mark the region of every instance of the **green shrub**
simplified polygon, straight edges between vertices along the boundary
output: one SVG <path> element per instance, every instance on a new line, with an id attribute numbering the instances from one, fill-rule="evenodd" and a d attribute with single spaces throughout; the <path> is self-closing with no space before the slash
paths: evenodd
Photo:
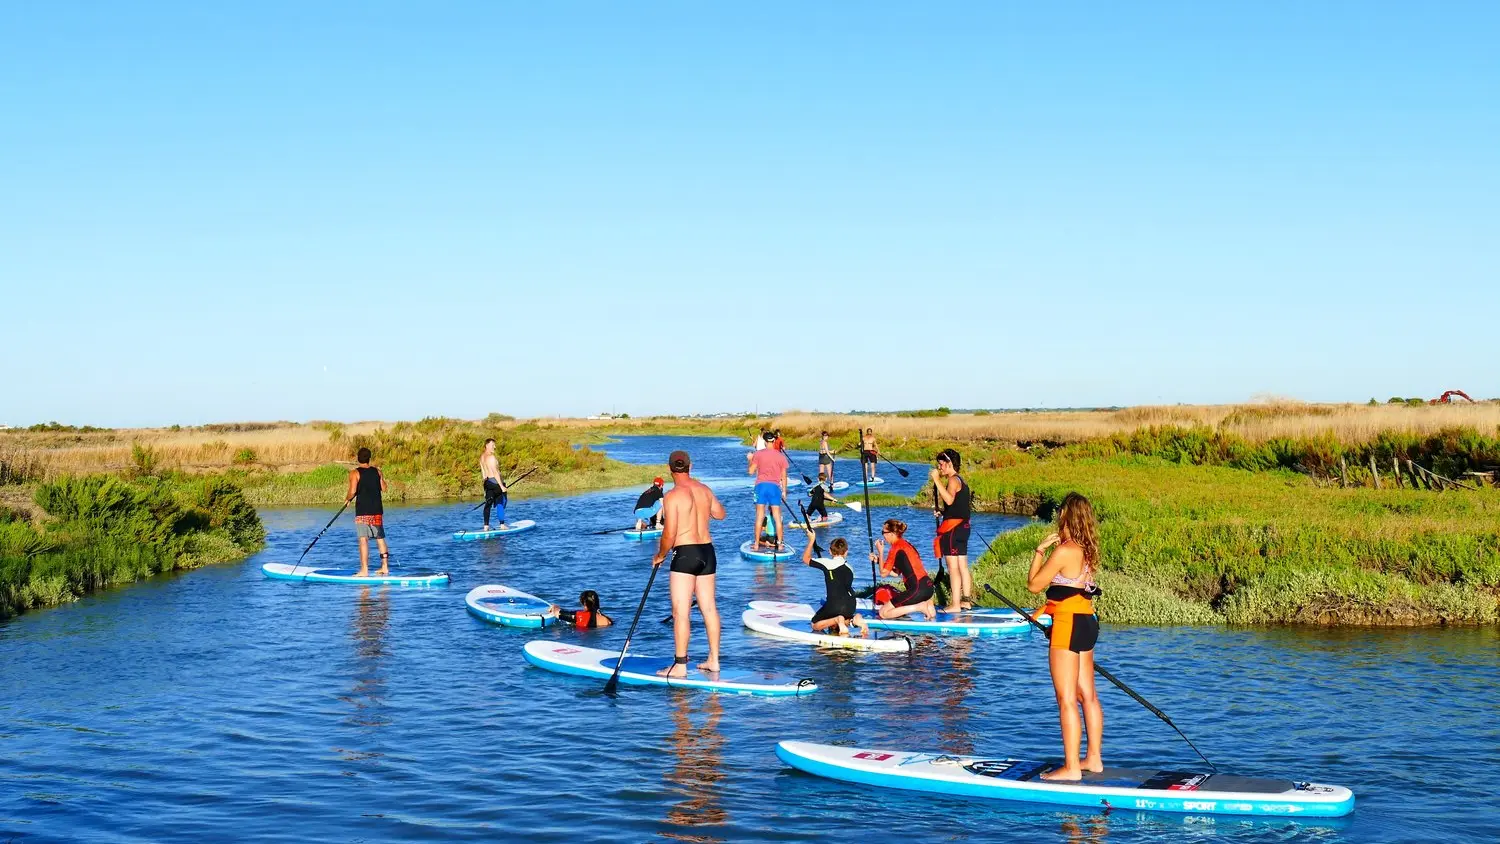
<path id="1" fill-rule="evenodd" d="M 242 447 L 233 455 L 232 462 L 234 465 L 243 466 L 249 465 L 254 463 L 256 459 L 256 455 L 252 448 L 246 447 Z"/>

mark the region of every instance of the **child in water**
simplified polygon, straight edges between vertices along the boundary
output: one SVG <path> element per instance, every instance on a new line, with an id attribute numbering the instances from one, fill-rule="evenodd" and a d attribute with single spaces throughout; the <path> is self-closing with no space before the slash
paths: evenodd
<path id="1" fill-rule="evenodd" d="M 815 534 L 809 528 L 807 547 L 802 558 L 805 564 L 823 570 L 826 592 L 825 601 L 811 619 L 811 629 L 815 632 L 821 632 L 836 628 L 839 635 L 847 636 L 851 625 L 859 630 L 861 637 L 868 637 L 868 631 L 863 620 L 855 611 L 856 605 L 853 590 L 853 571 L 847 564 L 848 542 L 842 537 L 833 539 L 830 544 L 831 558 L 814 558 Z"/>
<path id="2" fill-rule="evenodd" d="M 602 628 L 612 624 L 612 620 L 600 610 L 600 598 L 594 590 L 586 590 L 580 594 L 579 599 L 582 608 L 578 610 L 565 610 L 555 605 L 551 606 L 552 616 L 570 624 L 579 630 Z"/>

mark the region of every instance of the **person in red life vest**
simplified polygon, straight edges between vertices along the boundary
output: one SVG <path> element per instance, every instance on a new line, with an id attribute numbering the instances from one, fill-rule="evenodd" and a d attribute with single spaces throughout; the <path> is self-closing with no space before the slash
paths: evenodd
<path id="1" fill-rule="evenodd" d="M 916 613 L 926 615 L 929 621 L 936 619 L 936 610 L 933 600 L 935 586 L 922 565 L 918 551 L 903 537 L 908 525 L 896 519 L 887 519 L 882 526 L 882 539 L 875 543 L 876 552 L 871 554 L 871 562 L 881 562 L 881 575 L 898 574 L 902 579 L 902 588 L 898 591 L 889 586 L 878 587 L 874 598 L 879 616 L 884 619 L 893 619 Z M 888 542 L 889 550 L 882 562 L 880 556 Z"/>
<path id="2" fill-rule="evenodd" d="M 602 628 L 612 625 L 612 620 L 600 610 L 600 598 L 594 590 L 586 590 L 580 594 L 579 599 L 582 608 L 578 610 L 565 610 L 555 605 L 551 608 L 553 616 L 572 625 L 579 630 Z"/>
<path id="3" fill-rule="evenodd" d="M 967 483 L 959 474 L 961 458 L 957 450 L 948 447 L 936 456 L 936 468 L 930 472 L 929 478 L 934 490 L 937 506 L 934 515 L 940 519 L 934 543 L 935 556 L 942 558 L 948 572 L 949 604 L 944 611 L 954 613 L 973 609 L 972 595 L 973 589 L 967 553 L 970 528 L 972 493 Z"/>
<path id="4" fill-rule="evenodd" d="M 1065 755 L 1064 765 L 1040 775 L 1044 780 L 1079 781 L 1084 771 L 1102 772 L 1102 751 L 1103 711 L 1094 685 L 1094 650 L 1100 629 L 1092 601 L 1101 593 L 1094 579 L 1099 565 L 1098 525 L 1089 500 L 1076 492 L 1066 495 L 1058 512 L 1058 533 L 1050 534 L 1036 549 L 1029 568 L 1027 587 L 1033 593 L 1045 590 L 1047 601 L 1040 613 L 1050 615 L 1053 622 L 1047 634 L 1049 641 L 1049 666 L 1058 705 Z M 1080 760 L 1081 733 L 1086 726 L 1088 746 L 1086 755 Z"/>

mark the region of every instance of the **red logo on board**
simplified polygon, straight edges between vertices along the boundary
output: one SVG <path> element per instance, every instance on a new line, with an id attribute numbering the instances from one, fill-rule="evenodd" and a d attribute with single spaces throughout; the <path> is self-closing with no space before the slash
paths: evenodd
<path id="1" fill-rule="evenodd" d="M 885 761 L 891 759 L 894 754 L 869 752 L 861 752 L 851 757 L 855 759 L 861 759 L 875 761 Z"/>

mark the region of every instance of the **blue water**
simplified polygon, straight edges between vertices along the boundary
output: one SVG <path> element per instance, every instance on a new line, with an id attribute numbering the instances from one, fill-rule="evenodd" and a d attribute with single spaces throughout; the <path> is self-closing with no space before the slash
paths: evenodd
<path id="1" fill-rule="evenodd" d="M 1495 630 L 1160 629 L 1105 626 L 1099 661 L 1167 712 L 1222 769 L 1348 785 L 1359 797 L 1353 817 L 1325 822 L 1083 812 L 860 788 L 789 772 L 773 755 L 775 741 L 791 738 L 949 752 L 1052 757 L 1060 751 L 1044 646 L 1034 637 L 923 642 L 913 656 L 828 653 L 747 634 L 737 611 L 750 598 L 815 600 L 821 576 L 794 563 L 753 564 L 733 552 L 751 528 L 743 447 L 724 441 L 645 437 L 610 449 L 624 459 L 658 462 L 685 443 L 731 510 L 718 539 L 726 664 L 815 678 L 822 690 L 806 699 L 767 700 L 658 689 L 623 689 L 617 700 L 601 696 L 598 683 L 528 667 L 519 648 L 536 635 L 617 648 L 647 579 L 652 544 L 586 533 L 627 524 L 637 489 L 513 503 L 511 518 L 536 518 L 540 529 L 490 542 L 453 543 L 453 530 L 478 527 L 464 502 L 389 508 L 388 529 L 397 565 L 448 570 L 455 580 L 447 590 L 287 583 L 262 578 L 261 562 L 293 560 L 331 511 L 268 511 L 269 548 L 251 561 L 155 579 L 0 624 L 0 841 L 495 840 L 565 836 L 574 841 L 689 841 L 876 840 L 891 832 L 903 840 L 1338 842 L 1500 839 L 1500 641 Z M 486 624 L 466 614 L 462 595 L 481 583 L 504 583 L 565 603 L 593 587 L 623 624 L 597 632 L 511 630 Z M 1195 767 L 1194 755 L 1167 727 L 1122 694 L 1104 686 L 1107 762 Z M 671 652 L 665 587 L 654 590 L 632 652 L 664 656 Z M 325 536 L 308 560 L 347 566 L 355 543 L 346 521 Z M 886 510 L 911 522 L 914 545 L 929 549 L 933 524 L 921 510 Z M 864 520 L 852 517 L 833 532 L 865 548 Z M 976 533 L 991 534 L 1022 522 L 994 516 L 976 520 Z M 902 482 L 885 466 L 886 491 L 913 492 L 923 475 Z"/>

